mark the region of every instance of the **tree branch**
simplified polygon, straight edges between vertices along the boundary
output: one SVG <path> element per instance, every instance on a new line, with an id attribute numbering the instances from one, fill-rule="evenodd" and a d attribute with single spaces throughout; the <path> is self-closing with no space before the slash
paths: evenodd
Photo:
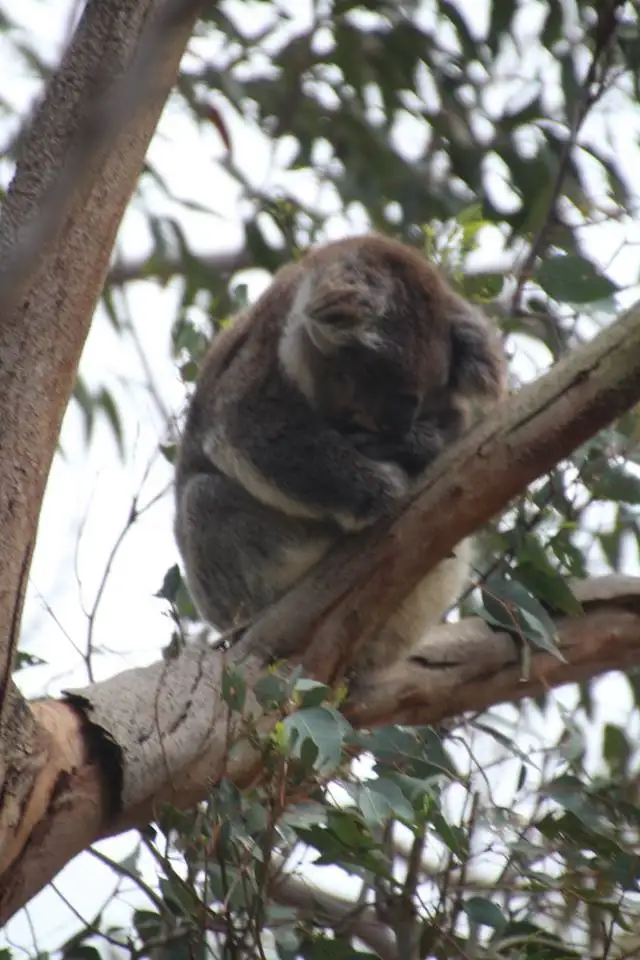
<path id="1" fill-rule="evenodd" d="M 153 0 L 103 0 L 87 4 L 71 44 L 21 140 L 17 169 L 2 206 L 0 218 L 0 526 L 2 533 L 0 560 L 0 862 L 11 864 L 29 840 L 29 810 L 47 803 L 59 786 L 58 777 L 88 761 L 86 729 L 80 716 L 55 714 L 55 705 L 38 707 L 37 718 L 9 680 L 43 493 L 62 420 L 75 382 L 78 363 L 103 281 L 117 228 L 138 176 L 148 144 L 175 76 L 196 15 L 195 3 Z M 125 111 L 97 112 L 107 129 L 96 127 L 96 110 L 115 89 L 122 100 L 124 78 L 134 63 L 133 79 L 142 89 L 128 99 Z M 140 42 L 151 22 L 151 44 Z M 149 84 L 142 81 L 145 68 L 154 78 Z"/>
<path id="2" fill-rule="evenodd" d="M 69 696 L 68 702 L 39 701 L 32 704 L 36 722 L 51 740 L 51 750 L 22 817 L 13 845 L 14 863 L 3 862 L 0 877 L 0 922 L 4 922 L 79 852 L 98 839 L 144 825 L 155 817 L 163 800 L 185 809 L 206 796 L 213 780 L 228 775 L 242 787 L 259 776 L 259 758 L 247 747 L 228 763 L 228 711 L 219 693 L 225 655 L 218 650 L 194 643 L 176 660 L 130 671 Z M 558 644 L 566 663 L 540 651 L 532 655 L 530 680 L 522 683 L 515 643 L 506 633 L 494 633 L 476 618 L 436 629 L 424 642 L 417 656 L 367 685 L 345 709 L 353 725 L 371 726 L 393 722 L 432 722 L 529 695 L 609 669 L 624 668 L 640 662 L 640 579 L 611 577 L 585 583 L 578 592 L 586 610 L 584 617 L 558 621 Z M 262 671 L 256 659 L 245 664 L 249 689 Z M 72 755 L 59 749 L 57 731 L 60 726 L 75 748 Z M 274 718 L 266 718 L 262 725 L 266 731 Z M 253 714 L 260 712 L 248 696 Z"/>
<path id="3" fill-rule="evenodd" d="M 10 640 L 14 641 L 43 491 L 63 416 L 75 382 L 77 366 L 103 282 L 117 227 L 141 169 L 146 149 L 175 76 L 197 12 L 195 0 L 106 0 L 87 6 L 65 56 L 22 140 L 17 170 L 2 207 L 0 222 L 0 450 L 0 527 L 3 532 L 3 548 L 0 554 L 0 676 L 6 676 L 11 659 Z M 129 83 L 140 84 L 132 93 Z"/>
<path id="4" fill-rule="evenodd" d="M 0 302 L 7 313 L 15 309 L 27 294 L 41 261 L 60 235 L 77 201 L 95 182 L 96 170 L 114 137 L 120 138 L 140 115 L 163 104 L 168 92 L 165 72 L 157 72 L 157 64 L 173 54 L 177 38 L 181 54 L 204 0 L 164 0 L 142 11 L 140 35 L 132 34 L 130 40 L 139 40 L 121 76 L 102 68 L 92 79 L 95 85 L 87 83 L 84 91 L 92 96 L 91 108 L 75 114 L 72 134 L 65 145 L 64 162 L 57 166 L 48 164 L 40 181 L 42 189 L 37 206 L 31 209 L 32 216 L 22 218 L 12 231 L 12 244 L 8 248 L 5 242 L 0 270 Z M 90 36 L 83 31 L 89 24 L 94 31 L 98 21 L 86 16 L 82 21 L 67 56 L 50 87 L 51 94 L 63 78 L 75 51 L 84 52 L 84 45 L 102 39 L 98 34 Z M 33 148 L 33 130 L 20 151 L 26 160 Z M 80 78 L 76 70 L 67 71 L 67 79 L 76 83 Z M 112 3 L 111 18 L 117 11 Z"/>
<path id="5" fill-rule="evenodd" d="M 444 624 L 431 631 L 411 658 L 396 664 L 392 669 L 369 676 L 357 691 L 356 697 L 347 703 L 345 713 L 355 727 L 397 723 L 410 725 L 435 723 L 473 711 L 480 711 L 501 702 L 513 702 L 567 683 L 581 681 L 613 669 L 624 670 L 640 662 L 640 578 L 609 576 L 573 585 L 575 595 L 584 605 L 587 615 L 577 618 L 558 618 L 557 623 L 559 647 L 564 659 L 539 651 L 533 656 L 530 677 L 522 678 L 521 641 L 502 631 L 493 631 L 483 619 L 471 617 L 454 624 Z"/>
<path id="6" fill-rule="evenodd" d="M 461 540 L 580 443 L 637 401 L 640 395 L 640 308 L 635 307 L 587 346 L 559 363 L 546 377 L 517 394 L 437 462 L 425 478 L 423 491 L 393 523 L 385 524 L 335 551 L 313 574 L 269 610 L 226 655 L 201 643 L 189 646 L 177 659 L 124 673 L 69 696 L 68 703 L 34 704 L 33 713 L 43 740 L 54 740 L 39 769 L 20 773 L 25 784 L 22 820 L 5 824 L 4 845 L 13 851 L 16 861 L 3 860 L 0 887 L 0 919 L 7 916 L 37 891 L 69 858 L 96 839 L 152 820 L 160 801 L 187 807 L 206 795 L 210 783 L 224 774 L 245 785 L 259 775 L 259 759 L 248 745 L 234 751 L 234 762 L 228 763 L 228 734 L 238 734 L 238 718 L 230 717 L 219 692 L 225 662 L 243 666 L 249 691 L 271 655 L 298 657 L 318 679 L 333 680 L 347 666 L 351 657 L 423 576 Z M 511 639 L 466 624 L 455 629 L 460 640 L 449 648 L 455 664 L 421 674 L 420 682 L 399 667 L 379 682 L 379 693 L 356 694 L 348 708 L 355 721 L 371 724 L 409 717 L 442 718 L 505 699 L 516 699 L 547 684 L 557 684 L 640 659 L 640 625 L 636 611 L 611 604 L 607 617 L 559 624 L 576 642 L 564 640 L 567 665 L 536 653 L 528 688 L 522 688 Z M 58 747 L 51 713 L 77 711 L 76 730 L 86 746 L 77 765 L 70 767 Z M 447 662 L 442 640 L 446 632 L 437 631 L 426 641 L 424 669 Z M 259 706 L 249 697 L 249 709 L 259 718 Z M 389 708 L 395 700 L 403 706 L 395 713 Z M 262 721 L 265 731 L 274 721 L 269 716 Z"/>
<path id="7" fill-rule="evenodd" d="M 378 919 L 372 907 L 358 904 L 351 900 L 341 898 L 335 893 L 330 893 L 307 881 L 303 875 L 288 872 L 283 868 L 270 885 L 269 892 L 279 904 L 296 908 L 300 916 L 318 925 L 325 923 L 362 941 L 366 946 L 370 947 L 381 960 L 398 960 L 399 955 L 394 936 L 390 929 Z"/>
<path id="8" fill-rule="evenodd" d="M 270 657 L 299 657 L 312 675 L 329 682 L 342 674 L 357 651 L 392 614 L 420 580 L 461 541 L 498 513 L 529 484 L 640 400 L 640 307 L 638 303 L 590 343 L 560 360 L 545 377 L 519 391 L 434 463 L 425 476 L 421 493 L 394 521 L 380 524 L 335 550 L 303 583 L 268 610 L 237 644 L 237 654 L 268 651 Z"/>
<path id="9" fill-rule="evenodd" d="M 182 258 L 167 256 L 159 260 L 155 256 L 131 259 L 120 258 L 114 261 L 106 276 L 106 285 L 123 286 L 131 282 L 150 279 L 166 282 L 176 275 L 184 275 L 185 265 Z M 254 265 L 247 249 L 241 249 L 234 252 L 227 252 L 212 254 L 194 255 L 202 266 L 211 272 L 211 276 L 224 277 L 231 276 L 236 272 Z"/>

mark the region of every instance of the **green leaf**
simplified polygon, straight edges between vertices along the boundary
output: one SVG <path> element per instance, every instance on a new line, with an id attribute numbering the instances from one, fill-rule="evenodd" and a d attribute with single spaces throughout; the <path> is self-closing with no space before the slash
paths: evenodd
<path id="1" fill-rule="evenodd" d="M 436 833 L 448 848 L 461 862 L 465 862 L 469 855 L 469 837 L 466 831 L 456 825 L 447 822 L 440 811 L 437 807 L 433 807 L 429 815 L 429 821 Z"/>
<path id="2" fill-rule="evenodd" d="M 18 651 L 16 655 L 15 670 L 16 672 L 22 669 L 33 666 L 39 666 L 45 664 L 47 661 L 31 653 L 24 651 Z"/>
<path id="3" fill-rule="evenodd" d="M 174 443 L 169 443 L 165 444 L 159 444 L 159 450 L 168 463 L 175 467 L 177 456 L 177 445 Z"/>
<path id="4" fill-rule="evenodd" d="M 462 291 L 466 297 L 481 303 L 488 303 L 496 299 L 500 294 L 504 285 L 505 279 L 504 275 L 488 272 L 465 276 L 462 283 Z"/>
<path id="5" fill-rule="evenodd" d="M 100 390 L 96 399 L 96 405 L 102 409 L 110 425 L 113 432 L 121 459 L 125 456 L 122 425 L 119 411 L 116 403 L 112 395 L 106 388 Z"/>
<path id="6" fill-rule="evenodd" d="M 198 367 L 195 361 L 189 360 L 180 366 L 180 374 L 181 378 L 184 383 L 194 383 L 198 374 Z"/>
<path id="7" fill-rule="evenodd" d="M 313 761 L 313 766 L 324 773 L 338 766 L 341 761 L 344 738 L 350 726 L 340 713 L 331 707 L 324 706 L 300 710 L 284 719 L 283 728 L 288 738 L 293 756 L 303 759 L 302 749 L 307 739 L 311 740 L 317 749 L 317 753 Z M 307 752 L 306 759 L 310 756 Z"/>
<path id="8" fill-rule="evenodd" d="M 585 826 L 591 830 L 599 832 L 603 831 L 608 834 L 607 824 L 596 804 L 586 791 L 584 783 L 576 777 L 565 775 L 557 778 L 542 788 L 542 793 L 555 801 L 566 810 L 571 812 Z"/>
<path id="9" fill-rule="evenodd" d="M 552 46 L 563 36 L 563 12 L 561 0 L 547 0 L 547 8 L 541 38 L 543 43 L 547 48 Z"/>
<path id="10" fill-rule="evenodd" d="M 456 5 L 448 0 L 439 0 L 438 6 L 442 12 L 452 24 L 455 30 L 465 58 L 471 60 L 477 57 L 478 46 L 474 38 L 470 32 L 465 16 Z"/>
<path id="11" fill-rule="evenodd" d="M 413 806 L 409 803 L 398 784 L 387 778 L 378 778 L 378 779 L 358 785 L 357 796 L 358 805 L 367 823 L 373 827 L 386 823 L 390 819 L 398 819 L 412 823 L 415 818 Z"/>
<path id="12" fill-rule="evenodd" d="M 589 261 L 577 255 L 554 256 L 543 261 L 536 274 L 536 279 L 545 292 L 555 300 L 579 304 L 592 302 L 607 298 L 617 292 L 618 287 L 611 280 L 599 273 Z"/>
<path id="13" fill-rule="evenodd" d="M 544 600 L 550 608 L 576 617 L 582 614 L 582 606 L 575 598 L 564 577 L 549 561 L 546 550 L 534 535 L 525 533 L 517 552 L 518 564 L 514 571 L 515 579 L 530 589 L 533 595 Z"/>
<path id="14" fill-rule="evenodd" d="M 163 580 L 162 586 L 154 596 L 158 598 L 167 600 L 171 603 L 175 603 L 178 590 L 182 583 L 182 578 L 179 566 L 175 564 L 166 573 Z"/>
<path id="15" fill-rule="evenodd" d="M 603 736 L 603 751 L 604 757 L 613 775 L 618 776 L 626 774 L 628 770 L 629 762 L 631 755 L 631 748 L 627 737 L 624 731 L 616 725 L 608 723 L 604 725 Z"/>
<path id="16" fill-rule="evenodd" d="M 530 595 L 523 585 L 514 580 L 506 580 L 494 574 L 487 582 L 482 590 L 483 608 L 479 612 L 487 622 L 507 630 L 514 634 L 525 638 L 537 647 L 551 653 L 560 659 L 564 659 L 556 644 L 556 628 L 552 619 L 536 598 Z"/>
<path id="17" fill-rule="evenodd" d="M 379 877 L 389 878 L 389 869 L 385 859 L 379 852 L 379 846 L 370 835 L 359 814 L 351 811 L 332 811 L 329 816 L 327 826 L 313 825 L 309 827 L 294 827 L 295 832 L 300 840 L 318 851 L 321 856 L 314 861 L 317 865 L 336 864 L 349 872 L 364 877 L 368 871 Z"/>
<path id="18" fill-rule="evenodd" d="M 527 563 L 518 563 L 513 572 L 518 581 L 528 588 L 538 597 L 544 600 L 547 605 L 555 611 L 579 617 L 583 612 L 582 606 L 572 592 L 563 575 L 548 565 L 546 569 Z"/>
<path id="19" fill-rule="evenodd" d="M 307 677 L 300 677 L 295 684 L 293 692 L 294 696 L 294 700 L 301 708 L 305 709 L 321 705 L 331 694 L 331 688 L 324 684 Z"/>
<path id="20" fill-rule="evenodd" d="M 97 948 L 86 944 L 75 944 L 68 949 L 62 952 L 62 956 L 67 960 L 101 960 L 101 955 Z"/>
<path id="21" fill-rule="evenodd" d="M 158 913 L 147 910 L 140 909 L 133 912 L 133 923 L 140 938 L 144 942 L 159 935 L 162 928 L 162 918 Z"/>
<path id="22" fill-rule="evenodd" d="M 522 790 L 525 785 L 527 778 L 527 767 L 523 762 L 520 767 L 516 789 L 518 793 Z"/>
<path id="23" fill-rule="evenodd" d="M 288 683 L 284 678 L 274 673 L 267 673 L 257 681 L 254 687 L 254 694 L 259 704 L 264 708 L 268 710 L 279 709 L 289 698 L 290 692 Z"/>
<path id="24" fill-rule="evenodd" d="M 619 502 L 634 505 L 640 504 L 640 478 L 634 474 L 617 466 L 611 465 L 594 481 L 591 487 L 592 498 L 599 500 Z"/>
<path id="25" fill-rule="evenodd" d="M 495 55 L 498 49 L 500 42 L 504 37 L 510 26 L 516 10 L 516 4 L 515 0 L 493 0 L 490 6 L 491 13 L 488 36 L 488 41 L 491 51 Z"/>
<path id="26" fill-rule="evenodd" d="M 246 684 L 243 676 L 237 669 L 228 666 L 223 669 L 221 684 L 221 690 L 222 698 L 232 711 L 240 713 L 244 706 L 246 698 Z"/>
<path id="27" fill-rule="evenodd" d="M 82 377 L 78 376 L 74 387 L 73 396 L 80 408 L 84 417 L 85 437 L 85 443 L 88 443 L 91 438 L 93 430 L 95 415 L 95 399 L 87 387 Z"/>
<path id="28" fill-rule="evenodd" d="M 507 926 L 507 920 L 497 905 L 489 900 L 478 896 L 474 896 L 464 901 L 463 905 L 469 919 L 476 924 L 488 926 L 500 932 Z"/>

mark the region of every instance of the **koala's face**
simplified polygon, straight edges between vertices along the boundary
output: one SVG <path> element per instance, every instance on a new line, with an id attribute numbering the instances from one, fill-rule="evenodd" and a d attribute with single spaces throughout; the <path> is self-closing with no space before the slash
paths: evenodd
<path id="1" fill-rule="evenodd" d="M 310 321 L 306 329 L 311 342 L 308 358 L 317 407 L 326 419 L 345 425 L 400 437 L 409 432 L 419 411 L 436 396 L 440 397 L 448 384 L 451 352 L 448 334 L 431 314 L 432 304 L 422 290 L 406 289 L 397 277 L 378 272 L 373 292 L 368 287 L 369 299 L 359 294 L 359 285 L 335 287 L 325 297 L 321 310 L 310 311 Z"/>
<path id="2" fill-rule="evenodd" d="M 327 358 L 320 357 L 316 366 L 315 390 L 318 407 L 325 419 L 355 429 L 362 429 L 400 437 L 409 432 L 424 398 L 424 386 L 393 352 L 388 353 L 354 343 L 343 348 Z"/>

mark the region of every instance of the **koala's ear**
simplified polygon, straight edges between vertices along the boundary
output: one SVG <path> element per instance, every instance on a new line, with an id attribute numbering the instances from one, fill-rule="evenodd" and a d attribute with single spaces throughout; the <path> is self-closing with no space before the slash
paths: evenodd
<path id="1" fill-rule="evenodd" d="M 333 270 L 325 268 L 321 271 L 311 272 L 303 279 L 295 296 L 290 315 L 296 326 L 304 326 L 314 346 L 323 354 L 327 355 L 352 343 L 359 343 L 375 349 L 379 342 L 376 326 L 376 319 L 387 308 L 384 299 L 366 286 L 347 282 L 339 269 Z"/>
<path id="2" fill-rule="evenodd" d="M 451 373 L 450 383 L 455 392 L 470 399 L 480 399 L 497 400 L 505 395 L 507 383 L 506 376 L 506 361 L 498 333 L 479 309 L 464 301 L 458 301 L 450 315 L 452 346 Z"/>

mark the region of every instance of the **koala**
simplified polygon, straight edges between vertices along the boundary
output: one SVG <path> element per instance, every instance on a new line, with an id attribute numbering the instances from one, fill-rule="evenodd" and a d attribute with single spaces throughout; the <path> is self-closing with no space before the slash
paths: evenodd
<path id="1" fill-rule="evenodd" d="M 504 396 L 505 362 L 500 340 L 482 313 L 454 292 L 438 269 L 416 250 L 377 234 L 337 241 L 311 250 L 298 261 L 281 268 L 264 294 L 215 338 L 203 361 L 186 420 L 177 460 L 175 533 L 193 600 L 203 618 L 222 631 L 259 614 L 305 576 L 341 538 L 351 536 L 396 509 L 412 493 L 423 470 L 470 425 L 474 406 L 484 409 Z M 356 661 L 355 673 L 379 669 L 408 654 L 458 597 L 469 577 L 469 545 L 465 541 L 418 585 Z"/>

